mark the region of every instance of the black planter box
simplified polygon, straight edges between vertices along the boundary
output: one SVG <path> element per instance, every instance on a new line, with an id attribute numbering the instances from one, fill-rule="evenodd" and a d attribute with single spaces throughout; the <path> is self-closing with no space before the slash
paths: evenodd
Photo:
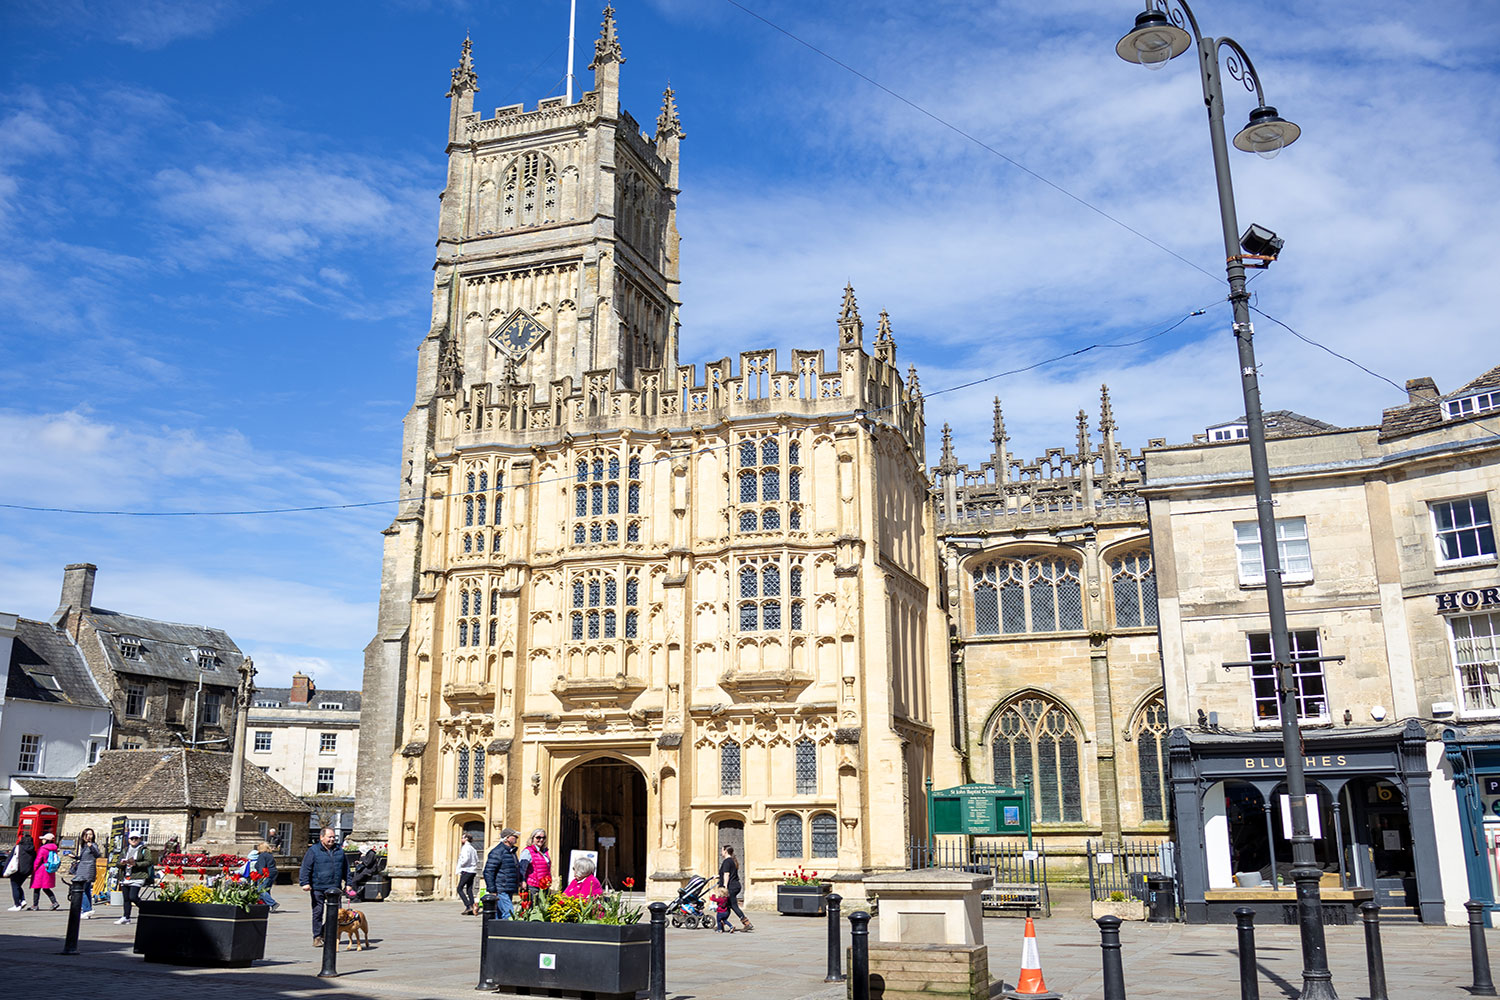
<path id="1" fill-rule="evenodd" d="M 264 957 L 269 907 L 263 904 L 254 905 L 247 911 L 235 905 L 178 902 L 140 901 L 133 951 L 143 955 L 146 961 L 188 965 L 227 965 L 244 967 Z"/>
<path id="2" fill-rule="evenodd" d="M 558 990 L 630 997 L 649 986 L 650 928 L 647 924 L 617 925 L 554 923 L 538 921 L 492 920 L 486 928 L 488 968 L 482 970 L 482 978 L 504 988 L 534 991 Z"/>
<path id="3" fill-rule="evenodd" d="M 825 913 L 825 897 L 832 891 L 831 883 L 819 883 L 808 885 L 777 885 L 777 912 L 784 915 L 798 915 L 821 916 Z"/>
<path id="4" fill-rule="evenodd" d="M 382 873 L 373 877 L 361 887 L 361 900 L 365 902 L 376 902 L 383 901 L 390 894 L 392 886 L 390 878 Z"/>

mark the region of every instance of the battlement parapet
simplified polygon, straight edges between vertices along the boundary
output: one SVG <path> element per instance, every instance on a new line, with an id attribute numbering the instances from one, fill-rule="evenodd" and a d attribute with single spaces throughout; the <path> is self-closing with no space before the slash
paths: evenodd
<path id="1" fill-rule="evenodd" d="M 478 112 L 464 116 L 462 132 L 466 140 L 478 142 L 490 141 L 533 134 L 555 129 L 581 126 L 593 121 L 599 111 L 596 92 L 588 91 L 574 104 L 564 104 L 560 98 L 544 99 L 534 111 L 526 112 L 522 103 L 498 108 L 493 118 L 484 120 Z"/>

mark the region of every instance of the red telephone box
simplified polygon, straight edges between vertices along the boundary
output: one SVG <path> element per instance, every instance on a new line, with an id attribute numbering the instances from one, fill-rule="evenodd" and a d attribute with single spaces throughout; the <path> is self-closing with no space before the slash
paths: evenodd
<path id="1" fill-rule="evenodd" d="M 19 843 L 22 836 L 30 835 L 34 849 L 40 849 L 42 835 L 50 833 L 56 836 L 58 831 L 58 813 L 55 807 L 43 804 L 33 804 L 25 807 L 20 811 L 17 826 L 17 842 Z"/>

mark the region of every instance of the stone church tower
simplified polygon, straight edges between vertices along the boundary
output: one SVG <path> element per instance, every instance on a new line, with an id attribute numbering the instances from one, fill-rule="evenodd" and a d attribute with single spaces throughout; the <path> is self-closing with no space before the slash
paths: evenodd
<path id="1" fill-rule="evenodd" d="M 395 894 L 405 898 L 448 897 L 462 833 L 492 847 L 502 826 L 548 829 L 557 870 L 572 849 L 599 850 L 601 874 L 665 895 L 693 873 L 714 871 L 721 845 L 736 845 L 750 899 L 769 899 L 783 870 L 803 863 L 844 880 L 903 865 L 904 842 L 924 829 L 922 782 L 957 783 L 943 628 L 935 527 L 924 468 L 922 399 L 914 377 L 897 373 L 892 325 L 884 314 L 870 354 L 852 287 L 845 290 L 831 364 L 822 351 L 795 351 L 784 368 L 771 350 L 749 350 L 698 369 L 678 364 L 679 280 L 676 208 L 682 128 L 670 88 L 649 138 L 618 102 L 622 49 L 607 7 L 592 64 L 596 86 L 571 105 L 558 97 L 481 116 L 472 110 L 479 84 L 467 39 L 448 95 L 452 101 L 430 328 L 419 350 L 415 404 L 404 422 L 401 511 L 386 532 L 379 629 L 366 652 L 356 836 L 388 840 Z"/>

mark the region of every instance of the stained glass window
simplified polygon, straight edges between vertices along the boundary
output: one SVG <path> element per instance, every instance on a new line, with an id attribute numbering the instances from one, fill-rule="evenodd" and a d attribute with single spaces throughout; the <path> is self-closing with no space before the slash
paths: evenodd
<path id="1" fill-rule="evenodd" d="M 794 813 L 785 813 L 777 818 L 776 827 L 777 858 L 803 858 L 803 834 L 801 817 Z"/>
<path id="2" fill-rule="evenodd" d="M 575 490 L 575 517 L 583 517 L 587 516 L 587 489 L 580 487 Z"/>
<path id="3" fill-rule="evenodd" d="M 1124 555 L 1111 561 L 1111 580 L 1116 627 L 1156 626 L 1158 622 L 1156 586 L 1150 555 L 1145 550 Z"/>
<path id="4" fill-rule="evenodd" d="M 1083 628 L 1083 609 L 1080 582 L 1081 563 L 1055 556 L 1039 556 L 1026 559 L 998 559 L 975 568 L 972 573 L 975 634 L 1009 634 L 1079 630 Z"/>
<path id="5" fill-rule="evenodd" d="M 771 531 L 780 530 L 780 514 L 778 510 L 774 508 L 767 508 L 762 515 L 762 530 Z"/>
<path id="6" fill-rule="evenodd" d="M 838 824 L 835 816 L 830 813 L 814 814 L 810 822 L 811 834 L 811 856 L 815 858 L 829 858 L 836 857 L 838 852 Z"/>
<path id="7" fill-rule="evenodd" d="M 741 795 L 741 746 L 733 740 L 727 740 L 721 748 L 721 795 Z"/>
<path id="8" fill-rule="evenodd" d="M 465 518 L 464 522 L 465 526 L 472 526 L 474 523 L 475 507 L 475 501 L 474 497 L 470 496 L 465 498 Z"/>
<path id="9" fill-rule="evenodd" d="M 473 752 L 473 765 L 472 798 L 477 799 L 484 799 L 485 756 L 486 752 L 484 746 L 476 746 Z"/>
<path id="10" fill-rule="evenodd" d="M 625 623 L 625 638 L 638 638 L 638 611 L 631 610 L 626 612 Z"/>
<path id="11" fill-rule="evenodd" d="M 797 794 L 817 794 L 817 757 L 816 746 L 810 738 L 802 737 L 795 743 L 795 777 Z"/>
<path id="12" fill-rule="evenodd" d="M 459 636 L 458 645 L 461 647 L 468 645 L 468 621 L 459 621 Z"/>
<path id="13" fill-rule="evenodd" d="M 994 784 L 1023 788 L 1023 779 L 1030 775 L 1035 799 L 1037 822 L 1081 822 L 1080 732 L 1069 714 L 1042 697 L 1028 696 L 1004 708 L 996 721 L 992 746 Z"/>
<path id="14" fill-rule="evenodd" d="M 470 754 L 468 747 L 460 747 L 457 753 L 457 776 L 455 797 L 459 799 L 467 799 L 469 794 L 469 776 Z"/>
<path id="15" fill-rule="evenodd" d="M 1144 821 L 1166 821 L 1167 815 L 1166 792 L 1169 786 L 1167 775 L 1168 756 L 1166 747 L 1167 715 L 1165 703 L 1161 698 L 1154 698 L 1144 706 L 1138 715 L 1135 732 L 1143 814 Z"/>
<path id="16" fill-rule="evenodd" d="M 575 612 L 572 616 L 572 624 L 571 635 L 573 640 L 582 640 L 584 637 L 584 630 L 583 615 Z"/>
<path id="17" fill-rule="evenodd" d="M 754 531 L 757 527 L 757 517 L 755 511 L 742 511 L 739 516 L 739 530 L 744 531 Z"/>

